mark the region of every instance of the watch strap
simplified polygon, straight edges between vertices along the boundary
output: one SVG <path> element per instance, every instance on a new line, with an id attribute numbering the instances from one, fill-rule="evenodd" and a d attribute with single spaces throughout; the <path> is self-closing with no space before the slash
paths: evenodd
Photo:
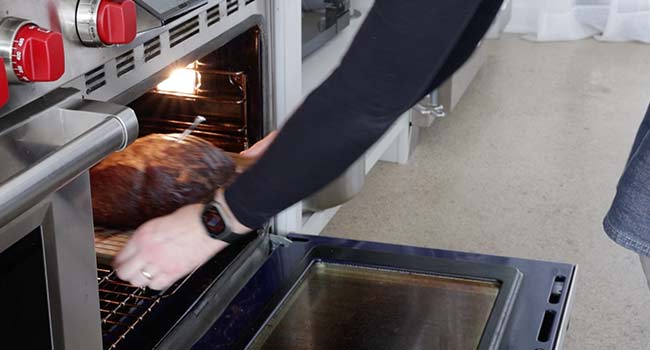
<path id="1" fill-rule="evenodd" d="M 219 202 L 215 201 L 210 201 L 204 208 L 202 217 L 203 223 L 206 229 L 208 234 L 211 238 L 223 241 L 230 244 L 234 244 L 243 240 L 246 235 L 232 232 L 231 226 L 229 223 Z M 223 226 L 222 230 L 216 230 L 206 219 L 206 214 L 211 212 L 217 214 L 222 222 Z"/>

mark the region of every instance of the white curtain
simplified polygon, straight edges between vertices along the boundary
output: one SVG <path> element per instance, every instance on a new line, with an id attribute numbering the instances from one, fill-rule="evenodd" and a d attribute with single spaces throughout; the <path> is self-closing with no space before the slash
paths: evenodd
<path id="1" fill-rule="evenodd" d="M 599 40 L 610 41 L 638 41 L 650 43 L 650 0 L 512 0 L 512 14 L 511 19 L 505 29 L 506 32 L 521 33 L 530 40 L 545 41 L 574 40 L 594 37 Z"/>

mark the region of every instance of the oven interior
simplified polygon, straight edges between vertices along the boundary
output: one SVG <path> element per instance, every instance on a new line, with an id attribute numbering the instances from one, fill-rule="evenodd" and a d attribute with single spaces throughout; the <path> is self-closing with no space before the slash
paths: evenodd
<path id="1" fill-rule="evenodd" d="M 172 133 L 181 132 L 188 128 L 199 114 L 206 119 L 192 134 L 204 138 L 223 150 L 230 152 L 239 152 L 247 148 L 261 138 L 263 134 L 262 54 L 259 28 L 255 27 L 245 32 L 217 50 L 186 66 L 175 69 L 167 79 L 134 101 L 128 106 L 134 109 L 138 117 L 141 136 L 156 133 Z"/>
<path id="2" fill-rule="evenodd" d="M 264 66 L 260 28 L 255 26 L 207 55 L 185 66 L 174 67 L 169 76 L 128 105 L 136 112 L 139 123 L 139 137 L 154 133 L 179 133 L 187 129 L 199 115 L 207 119 L 193 131 L 193 135 L 201 137 L 229 153 L 238 153 L 262 138 L 264 131 Z M 259 238 L 253 234 L 248 242 L 230 247 L 186 278 L 162 293 L 146 289 L 136 288 L 118 279 L 110 266 L 110 262 L 128 240 L 130 232 L 122 232 L 95 227 L 95 244 L 98 260 L 98 277 L 102 328 L 104 349 L 136 349 L 153 348 L 198 301 L 206 291 L 232 263 L 234 259 L 245 253 L 247 245 Z"/>

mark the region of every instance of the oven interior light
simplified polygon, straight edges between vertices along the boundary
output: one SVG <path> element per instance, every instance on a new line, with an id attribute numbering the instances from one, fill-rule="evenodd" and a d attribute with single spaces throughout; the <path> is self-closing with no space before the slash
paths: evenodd
<path id="1" fill-rule="evenodd" d="M 194 94 L 199 90 L 201 83 L 201 76 L 199 72 L 191 68 L 180 68 L 173 71 L 169 78 L 158 84 L 156 89 L 161 92 L 188 94 Z"/>

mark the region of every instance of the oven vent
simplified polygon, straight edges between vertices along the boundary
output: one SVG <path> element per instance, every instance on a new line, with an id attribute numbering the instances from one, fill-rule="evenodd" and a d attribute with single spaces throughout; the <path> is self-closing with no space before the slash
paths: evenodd
<path id="1" fill-rule="evenodd" d="M 199 20 L 198 16 L 196 16 L 176 26 L 170 30 L 170 47 L 174 47 L 179 44 L 193 36 L 199 33 Z"/>
<path id="2" fill-rule="evenodd" d="M 247 5 L 251 3 L 255 2 L 255 0 L 246 0 L 245 3 Z"/>
<path id="3" fill-rule="evenodd" d="M 147 62 L 160 55 L 161 53 L 161 46 L 160 39 L 161 38 L 157 37 L 155 38 L 150 40 L 144 43 L 144 58 L 145 62 Z"/>
<path id="4" fill-rule="evenodd" d="M 89 94 L 105 85 L 106 85 L 104 66 L 102 65 L 92 70 L 85 74 L 86 94 Z"/>
<path id="5" fill-rule="evenodd" d="M 117 57 L 116 59 L 117 77 L 120 77 L 129 72 L 135 69 L 135 61 L 133 53 L 133 50 L 130 50 L 124 54 Z"/>
<path id="6" fill-rule="evenodd" d="M 227 0 L 226 6 L 227 10 L 227 15 L 231 15 L 238 11 L 239 7 L 239 0 Z"/>
<path id="7" fill-rule="evenodd" d="M 220 21 L 220 5 L 218 4 L 207 10 L 207 25 L 210 26 Z"/>

